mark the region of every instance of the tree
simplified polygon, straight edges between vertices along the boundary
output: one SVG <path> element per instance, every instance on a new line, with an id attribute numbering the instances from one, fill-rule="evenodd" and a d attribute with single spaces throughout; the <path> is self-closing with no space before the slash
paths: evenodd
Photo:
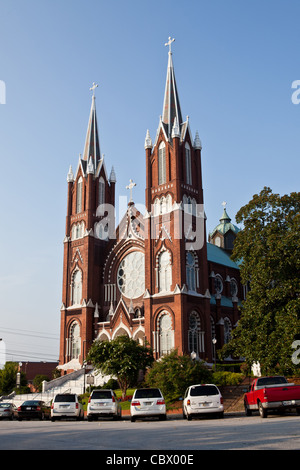
<path id="1" fill-rule="evenodd" d="M 43 384 L 44 381 L 48 382 L 50 380 L 48 376 L 46 375 L 39 374 L 35 376 L 33 380 L 33 385 L 36 391 L 41 392 L 42 392 Z"/>
<path id="2" fill-rule="evenodd" d="M 174 350 L 169 354 L 164 356 L 151 367 L 148 371 L 145 378 L 145 383 L 147 386 L 160 388 L 167 402 L 171 402 L 177 400 L 183 396 L 187 387 L 193 384 L 210 382 L 211 376 L 211 372 L 205 367 L 201 361 L 192 361 L 189 355 L 178 355 L 178 350 Z"/>
<path id="3" fill-rule="evenodd" d="M 240 209 L 236 216 L 236 222 L 243 223 L 244 227 L 238 234 L 234 246 L 232 258 L 240 263 L 241 282 L 249 287 L 249 291 L 241 309 L 241 318 L 230 342 L 223 349 L 224 356 L 230 353 L 245 357 L 249 366 L 254 362 L 259 362 L 264 373 L 269 373 L 279 368 L 281 373 L 285 373 L 293 369 L 292 356 L 292 344 L 300 332 L 300 193 L 295 192 L 284 196 L 273 194 L 270 188 L 265 187 L 258 195 L 254 195 L 252 200 Z"/>
<path id="4" fill-rule="evenodd" d="M 16 389 L 16 383 L 18 368 L 18 364 L 13 362 L 6 362 L 4 368 L 0 372 L 0 395 L 8 395 L 15 390 L 21 392 L 27 393 L 28 391 L 26 376 L 24 372 L 21 372 L 20 381 L 20 388 Z"/>
<path id="5" fill-rule="evenodd" d="M 91 363 L 99 372 L 116 377 L 122 392 L 122 398 L 125 397 L 127 388 L 132 384 L 136 384 L 140 370 L 144 371 L 147 367 L 151 366 L 154 360 L 152 350 L 146 346 L 143 346 L 139 344 L 134 340 L 126 336 L 120 336 L 111 341 L 96 341 L 92 344 L 87 357 L 87 361 Z"/>

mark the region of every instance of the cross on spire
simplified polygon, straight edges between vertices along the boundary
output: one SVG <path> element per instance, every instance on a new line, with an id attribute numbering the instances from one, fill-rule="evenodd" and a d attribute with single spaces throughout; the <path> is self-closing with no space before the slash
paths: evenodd
<path id="1" fill-rule="evenodd" d="M 173 41 L 174 43 L 175 39 L 174 37 L 172 40 L 171 35 L 168 39 L 168 42 L 164 44 L 166 45 L 164 46 L 169 46 L 169 51 L 170 55 L 172 53 L 171 50 L 171 45 Z"/>
<path id="2" fill-rule="evenodd" d="M 130 201 L 128 202 L 133 202 L 132 195 L 132 190 L 134 186 L 135 188 L 136 184 L 136 182 L 135 184 L 131 178 L 129 184 L 130 185 L 125 186 L 127 187 L 125 188 L 130 190 Z"/>
<path id="3" fill-rule="evenodd" d="M 94 81 L 92 87 L 90 87 L 90 91 L 93 91 L 93 98 L 95 95 L 95 90 L 98 86 L 98 84 L 94 84 L 96 83 Z"/>

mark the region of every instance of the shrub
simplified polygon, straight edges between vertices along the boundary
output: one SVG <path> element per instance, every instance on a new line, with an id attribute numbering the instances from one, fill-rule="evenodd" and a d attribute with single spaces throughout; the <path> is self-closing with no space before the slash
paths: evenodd
<path id="1" fill-rule="evenodd" d="M 212 380 L 214 384 L 218 386 L 231 385 L 239 385 L 242 381 L 244 377 L 244 375 L 245 374 L 226 371 L 216 371 L 218 372 L 213 372 L 212 376 Z"/>
<path id="2" fill-rule="evenodd" d="M 188 355 L 178 355 L 178 351 L 174 350 L 168 355 L 164 356 L 151 367 L 148 371 L 145 378 L 145 386 L 161 388 L 160 389 L 167 403 L 169 403 L 177 400 L 184 395 L 186 388 L 192 384 L 207 383 L 211 380 L 211 373 L 204 365 L 201 361 L 192 361 Z"/>

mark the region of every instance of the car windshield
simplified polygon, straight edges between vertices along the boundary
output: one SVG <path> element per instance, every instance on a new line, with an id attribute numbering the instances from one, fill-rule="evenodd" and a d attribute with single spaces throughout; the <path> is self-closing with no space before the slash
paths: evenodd
<path id="1" fill-rule="evenodd" d="M 76 402 L 75 395 L 69 394 L 60 394 L 55 397 L 55 402 Z"/>
<path id="2" fill-rule="evenodd" d="M 31 400 L 32 401 L 25 401 L 23 404 L 23 406 L 37 406 L 41 403 L 39 401 L 35 401 Z"/>
<path id="3" fill-rule="evenodd" d="M 201 385 L 197 386 L 191 387 L 190 392 L 190 396 L 201 396 L 214 395 L 218 395 L 219 393 L 217 388 L 213 385 Z"/>
<path id="4" fill-rule="evenodd" d="M 0 408 L 6 408 L 12 406 L 8 403 L 0 403 Z"/>
<path id="5" fill-rule="evenodd" d="M 159 390 L 157 389 L 140 389 L 135 391 L 135 398 L 141 398 L 139 399 L 148 398 L 161 398 L 162 396 Z"/>
<path id="6" fill-rule="evenodd" d="M 107 390 L 96 390 L 98 391 L 93 391 L 91 398 L 92 399 L 110 399 L 112 398 L 112 394 L 111 391 Z"/>

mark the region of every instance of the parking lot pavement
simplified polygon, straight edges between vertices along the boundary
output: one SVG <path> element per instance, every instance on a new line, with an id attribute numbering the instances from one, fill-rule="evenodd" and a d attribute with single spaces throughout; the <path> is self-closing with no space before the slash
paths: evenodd
<path id="1" fill-rule="evenodd" d="M 165 421 L 159 421 L 155 419 L 139 420 L 134 423 L 130 421 L 129 417 L 125 417 L 120 421 L 105 419 L 93 422 L 83 421 L 58 421 L 54 423 L 50 421 L 0 421 L 0 450 L 98 450 L 103 452 L 136 450 L 140 452 L 146 450 L 150 452 L 154 449 L 163 452 L 168 450 L 177 451 L 224 450 L 300 450 L 300 416 L 293 415 L 281 416 L 275 415 L 263 420 L 258 416 L 247 417 L 240 413 L 231 413 L 225 415 L 224 419 L 201 418 L 190 421 L 184 420 L 181 415 L 174 414 Z"/>

